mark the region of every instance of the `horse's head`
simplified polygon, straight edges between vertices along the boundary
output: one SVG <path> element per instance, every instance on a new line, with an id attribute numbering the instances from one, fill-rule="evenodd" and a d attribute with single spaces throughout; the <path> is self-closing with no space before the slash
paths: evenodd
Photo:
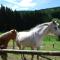
<path id="1" fill-rule="evenodd" d="M 11 35 L 12 39 L 15 39 L 16 37 L 17 32 L 16 29 L 12 29 L 11 31 Z"/>
<path id="2" fill-rule="evenodd" d="M 60 32 L 59 23 L 56 22 L 58 21 L 52 21 L 51 23 L 50 21 L 49 27 L 50 31 L 55 34 L 55 35 L 60 36 Z"/>
<path id="3" fill-rule="evenodd" d="M 9 31 L 4 33 L 1 35 L 0 36 L 0 47 L 1 49 L 6 48 L 7 48 L 8 43 L 12 38 L 13 40 L 17 37 L 16 36 L 17 31 L 14 29 L 13 29 Z"/>

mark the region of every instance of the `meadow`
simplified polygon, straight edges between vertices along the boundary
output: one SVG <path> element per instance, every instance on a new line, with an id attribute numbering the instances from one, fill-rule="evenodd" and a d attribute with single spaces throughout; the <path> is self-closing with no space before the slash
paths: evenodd
<path id="1" fill-rule="evenodd" d="M 59 39 L 55 36 L 48 35 L 44 37 L 42 43 L 41 47 L 40 48 L 41 52 L 42 50 L 45 51 L 60 51 L 60 41 L 57 40 Z M 19 54 L 12 54 L 8 53 L 8 60 L 22 60 L 20 59 L 21 55 Z M 60 57 L 58 56 L 46 56 L 53 60 L 60 60 Z M 13 43 L 13 41 L 11 40 L 8 45 L 8 48 L 11 49 L 12 49 Z M 30 60 L 31 56 L 32 55 L 25 55 L 28 56 L 27 60 Z M 19 49 L 18 48 L 16 44 L 15 42 L 15 49 Z M 43 60 L 47 60 L 48 59 L 42 58 L 39 59 Z M 33 59 L 36 60 L 36 57 Z M 31 48 L 27 48 L 25 49 L 29 49 Z M 0 59 L 1 60 L 1 57 Z"/>

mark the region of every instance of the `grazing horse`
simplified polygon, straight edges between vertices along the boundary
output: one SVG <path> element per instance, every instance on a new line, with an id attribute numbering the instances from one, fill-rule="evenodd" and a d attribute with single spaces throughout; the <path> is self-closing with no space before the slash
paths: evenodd
<path id="1" fill-rule="evenodd" d="M 24 49 L 26 47 L 30 47 L 34 50 L 36 47 L 38 51 L 39 47 L 40 48 L 43 37 L 50 32 L 54 33 L 55 35 L 60 36 L 60 29 L 58 28 L 59 24 L 58 25 L 57 21 L 50 21 L 52 22 L 48 22 L 41 24 L 40 24 L 33 28 L 27 31 L 17 32 L 16 40 L 17 46 L 21 49 Z M 32 55 L 32 60 L 33 60 L 33 56 Z M 38 55 L 37 58 L 38 60 Z M 22 48 L 21 47 L 22 44 Z"/>
<path id="2" fill-rule="evenodd" d="M 0 49 L 6 49 L 11 38 L 12 39 L 14 40 L 16 37 L 16 31 L 17 30 L 13 29 L 0 35 Z M 0 53 L 3 60 L 7 60 L 7 54 L 5 53 Z M 2 55 L 5 54 L 5 56 Z"/>

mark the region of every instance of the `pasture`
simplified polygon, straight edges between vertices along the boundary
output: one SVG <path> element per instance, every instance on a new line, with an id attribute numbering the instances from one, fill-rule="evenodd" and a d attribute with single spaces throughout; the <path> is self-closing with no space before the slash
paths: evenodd
<path id="1" fill-rule="evenodd" d="M 48 35 L 46 36 L 45 36 L 42 42 L 42 44 L 40 50 L 47 51 L 60 51 L 60 41 L 56 41 L 59 39 L 55 36 Z M 8 53 L 8 60 L 20 60 L 20 54 L 12 54 Z M 60 60 L 60 57 L 58 56 L 47 56 L 49 57 L 53 60 Z M 8 45 L 8 48 L 11 49 L 12 49 L 13 43 L 13 41 L 11 40 Z M 27 60 L 30 60 L 31 56 L 32 55 L 25 55 L 28 56 Z M 17 45 L 16 47 L 16 42 L 15 44 L 15 49 L 18 49 Z M 39 59 L 43 60 L 47 60 L 48 59 L 42 58 Z M 36 57 L 33 59 L 36 60 Z M 29 49 L 31 48 L 27 48 L 25 49 Z M 1 57 L 0 59 L 1 60 Z"/>

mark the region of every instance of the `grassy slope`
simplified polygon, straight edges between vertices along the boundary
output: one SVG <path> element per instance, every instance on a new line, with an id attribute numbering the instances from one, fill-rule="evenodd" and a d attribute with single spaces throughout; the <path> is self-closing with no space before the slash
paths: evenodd
<path id="1" fill-rule="evenodd" d="M 43 50 L 48 50 L 46 51 L 50 50 L 48 51 L 55 50 L 60 50 L 60 41 L 57 40 L 59 39 L 55 36 L 46 36 L 44 39 L 43 44 L 44 48 L 43 46 Z M 54 48 L 53 46 L 54 43 Z"/>

